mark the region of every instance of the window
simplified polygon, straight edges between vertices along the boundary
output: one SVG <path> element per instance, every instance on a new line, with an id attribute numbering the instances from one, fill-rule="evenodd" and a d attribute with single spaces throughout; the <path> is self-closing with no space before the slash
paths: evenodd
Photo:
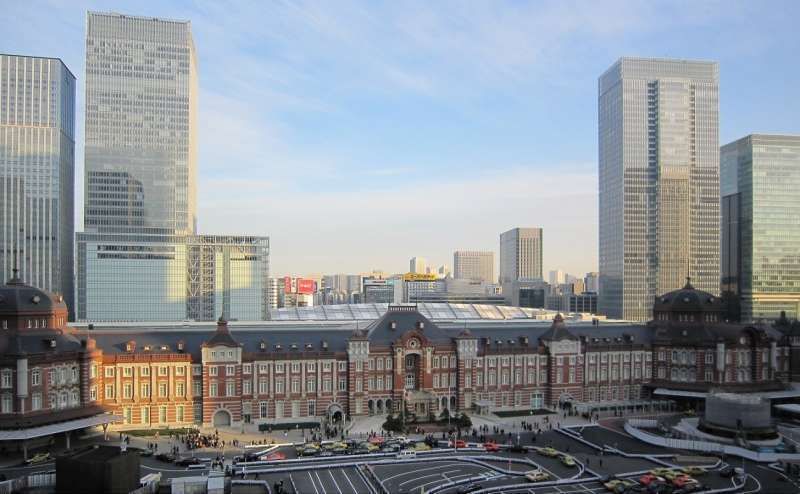
<path id="1" fill-rule="evenodd" d="M 356 378 L 355 384 L 356 390 L 356 392 L 361 392 L 363 391 L 363 387 L 362 380 L 361 378 Z"/>
<path id="2" fill-rule="evenodd" d="M 263 419 L 268 418 L 268 403 L 263 401 L 259 403 L 259 411 L 260 415 L 258 416 Z"/>
<path id="3" fill-rule="evenodd" d="M 159 423 L 166 423 L 167 421 L 167 408 L 166 406 L 162 406 L 160 407 L 159 408 Z"/>
<path id="4" fill-rule="evenodd" d="M 509 375 L 507 371 L 503 371 L 502 374 L 502 385 L 508 385 L 509 383 Z"/>
<path id="5" fill-rule="evenodd" d="M 341 372 L 345 372 L 347 369 L 347 362 L 345 361 L 339 361 L 338 364 L 338 371 Z"/>
<path id="6" fill-rule="evenodd" d="M 109 384 L 105 386 L 105 398 L 110 400 L 114 398 L 114 386 Z"/>
<path id="7" fill-rule="evenodd" d="M 41 383 L 41 373 L 40 369 L 37 368 L 32 370 L 31 375 L 31 385 L 34 386 L 39 386 Z"/>
<path id="8" fill-rule="evenodd" d="M 184 422 L 184 406 L 179 404 L 176 408 L 176 422 Z"/>
<path id="9" fill-rule="evenodd" d="M 282 363 L 276 363 L 275 366 L 275 373 L 283 373 L 284 371 L 284 364 Z"/>
<path id="10" fill-rule="evenodd" d="M 150 375 L 150 367 L 142 367 L 140 371 L 142 377 L 149 377 Z"/>
<path id="11" fill-rule="evenodd" d="M 496 376 L 495 372 L 489 372 L 488 377 L 488 384 L 489 386 L 493 386 L 496 385 Z"/>
<path id="12" fill-rule="evenodd" d="M 383 363 L 384 362 L 382 358 L 378 358 L 376 362 L 377 368 L 377 370 L 382 371 L 384 366 Z"/>
<path id="13" fill-rule="evenodd" d="M 215 366 L 210 366 L 209 369 L 209 376 L 218 376 L 218 368 Z"/>
<path id="14" fill-rule="evenodd" d="M 97 399 L 97 388 L 96 386 L 92 386 L 90 389 L 90 401 L 96 401 Z"/>
<path id="15" fill-rule="evenodd" d="M 275 393 L 278 394 L 283 394 L 284 392 L 284 383 L 283 379 L 279 379 L 275 381 Z"/>
<path id="16" fill-rule="evenodd" d="M 259 394 L 264 395 L 268 394 L 268 382 L 264 380 L 260 380 L 259 383 Z"/>
<path id="17" fill-rule="evenodd" d="M 708 351 L 705 354 L 705 363 L 708 364 L 713 364 L 714 360 L 714 357 L 712 352 Z"/>
<path id="18" fill-rule="evenodd" d="M 211 382 L 209 385 L 209 396 L 212 397 L 217 397 L 218 395 L 218 384 L 215 382 Z"/>
<path id="19" fill-rule="evenodd" d="M 561 384 L 563 379 L 563 372 L 560 370 L 562 369 L 556 369 L 555 376 L 556 374 L 556 384 Z"/>
<path id="20" fill-rule="evenodd" d="M 344 378 L 340 378 L 338 382 L 338 390 L 343 392 L 344 391 L 348 390 L 347 389 L 346 379 Z"/>
<path id="21" fill-rule="evenodd" d="M 323 391 L 327 393 L 331 392 L 331 379 L 329 378 L 325 378 L 323 381 Z"/>
<path id="22" fill-rule="evenodd" d="M 251 389 L 252 384 L 250 380 L 244 380 L 243 382 L 242 380 L 243 388 L 243 394 L 247 395 L 251 394 Z"/>
<path id="23" fill-rule="evenodd" d="M 226 376 L 234 376 L 235 374 L 235 366 L 231 365 L 227 365 L 229 366 L 226 366 Z"/>
<path id="24" fill-rule="evenodd" d="M 465 380 L 465 387 L 467 388 L 471 387 L 471 375 L 472 374 L 468 373 L 463 377 L 465 377 L 464 382 Z"/>
<path id="25" fill-rule="evenodd" d="M 41 393 L 37 392 L 32 394 L 32 411 L 36 411 L 41 409 L 42 407 L 42 397 Z"/>
<path id="26" fill-rule="evenodd" d="M 294 373 L 299 373 L 300 371 L 300 363 L 298 362 L 292 362 L 291 367 L 291 372 Z"/>
<path id="27" fill-rule="evenodd" d="M 664 379 L 666 375 L 666 369 L 663 367 L 659 367 L 658 370 L 658 374 L 657 374 L 659 379 Z"/>
<path id="28" fill-rule="evenodd" d="M 433 358 L 433 368 L 439 368 L 440 366 L 440 358 L 437 356 Z"/>
<path id="29" fill-rule="evenodd" d="M 574 367 L 570 367 L 569 370 L 569 381 L 570 383 L 574 383 L 575 381 L 575 369 Z"/>
<path id="30" fill-rule="evenodd" d="M 308 403 L 308 416 L 312 416 L 310 417 L 316 416 L 316 404 L 314 400 L 309 400 Z"/>
<path id="31" fill-rule="evenodd" d="M 141 386 L 141 394 L 142 398 L 150 398 L 150 384 L 148 383 L 142 383 Z"/>
<path id="32" fill-rule="evenodd" d="M 440 387 L 440 378 L 439 374 L 434 374 L 433 379 L 433 387 L 436 388 Z"/>
<path id="33" fill-rule="evenodd" d="M 10 394 L 3 394 L 0 407 L 0 412 L 7 414 L 8 413 L 12 413 L 12 398 Z"/>
<path id="34" fill-rule="evenodd" d="M 298 378 L 293 378 L 291 382 L 291 392 L 297 394 L 295 393 L 300 393 L 300 382 Z"/>
<path id="35" fill-rule="evenodd" d="M 158 386 L 159 393 L 159 397 L 163 398 L 167 397 L 168 393 L 168 386 L 166 382 L 160 382 Z"/>
<path id="36" fill-rule="evenodd" d="M 125 383 L 123 386 L 123 398 L 127 399 L 131 399 L 132 397 L 132 391 L 133 387 L 131 383 Z"/>
<path id="37" fill-rule="evenodd" d="M 149 407 L 143 407 L 141 411 L 141 422 L 144 424 L 149 424 L 150 422 L 150 411 Z"/>
<path id="38" fill-rule="evenodd" d="M 234 381 L 227 381 L 226 384 L 226 396 L 231 397 L 236 396 L 235 383 Z"/>
<path id="39" fill-rule="evenodd" d="M 252 373 L 252 364 L 243 364 L 242 369 L 243 374 L 248 374 L 248 375 Z"/>
<path id="40" fill-rule="evenodd" d="M 306 392 L 309 393 L 315 393 L 316 391 L 316 383 L 314 379 L 308 379 L 306 382 L 307 387 Z"/>
<path id="41" fill-rule="evenodd" d="M 202 365 L 193 365 L 192 368 L 192 375 L 195 376 L 201 376 L 202 374 Z"/>
<path id="42" fill-rule="evenodd" d="M 355 370 L 359 372 L 361 372 L 363 369 L 363 363 L 361 360 L 357 360 L 355 363 Z"/>
<path id="43" fill-rule="evenodd" d="M 177 382 L 175 390 L 176 389 L 175 393 L 177 397 L 184 397 L 185 395 L 185 383 L 181 382 Z"/>
<path id="44" fill-rule="evenodd" d="M 391 357 L 386 357 L 385 360 L 385 369 L 387 370 L 391 370 L 392 368 L 392 361 Z"/>
<path id="45" fill-rule="evenodd" d="M 105 367 L 105 377 L 108 378 L 113 378 L 114 376 L 114 368 L 109 366 L 110 367 Z"/>
<path id="46" fill-rule="evenodd" d="M 705 370 L 705 381 L 711 382 L 712 380 L 713 382 L 713 371 L 711 370 Z"/>
<path id="47" fill-rule="evenodd" d="M 372 358 L 368 360 L 368 370 L 370 371 L 374 370 L 375 366 L 374 359 L 373 360 Z"/>
<path id="48" fill-rule="evenodd" d="M 193 382 L 192 386 L 193 388 L 193 396 L 201 396 L 202 394 L 202 383 L 200 382 Z"/>
<path id="49" fill-rule="evenodd" d="M 181 366 L 179 366 L 175 368 L 175 372 L 177 376 L 185 376 L 185 371 L 186 371 L 185 367 Z"/>
<path id="50" fill-rule="evenodd" d="M 561 356 L 558 356 L 556 359 L 556 365 L 559 366 L 563 366 L 564 360 L 565 359 Z"/>
<path id="51" fill-rule="evenodd" d="M 268 373 L 268 369 L 266 364 L 259 364 L 258 368 L 260 374 L 266 374 Z"/>
<path id="52" fill-rule="evenodd" d="M 126 377 L 132 377 L 133 372 L 133 368 L 131 367 L 125 367 L 121 370 L 123 370 L 123 376 Z"/>
<path id="53" fill-rule="evenodd" d="M 93 379 L 97 378 L 98 372 L 98 367 L 96 364 L 92 364 L 90 367 L 90 378 Z"/>
<path id="54" fill-rule="evenodd" d="M 168 375 L 168 367 L 166 366 L 159 366 L 158 369 L 158 375 L 163 377 Z"/>

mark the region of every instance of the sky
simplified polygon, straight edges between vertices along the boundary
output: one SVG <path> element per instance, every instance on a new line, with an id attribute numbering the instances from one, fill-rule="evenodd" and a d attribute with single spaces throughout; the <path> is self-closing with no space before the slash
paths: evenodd
<path id="1" fill-rule="evenodd" d="M 800 133 L 800 65 L 799 2 L 793 1 L 530 1 L 363 1 L 156 1 L 0 0 L 0 53 L 60 57 L 78 78 L 76 158 L 77 219 L 82 226 L 83 120 L 85 17 L 87 10 L 190 20 L 199 62 L 198 212 L 200 233 L 270 235 L 271 271 L 274 275 L 407 270 L 409 257 L 422 256 L 434 264 L 452 265 L 453 250 L 494 250 L 497 256 L 500 232 L 516 227 L 544 227 L 544 268 L 580 274 L 597 269 L 597 77 L 623 55 L 713 60 L 720 63 L 720 144 L 754 133 Z"/>

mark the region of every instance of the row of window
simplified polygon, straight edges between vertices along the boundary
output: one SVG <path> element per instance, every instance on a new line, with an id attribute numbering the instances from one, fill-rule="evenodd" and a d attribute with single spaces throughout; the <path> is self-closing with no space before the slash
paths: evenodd
<path id="1" fill-rule="evenodd" d="M 170 366 L 162 365 L 156 365 L 158 366 L 153 366 L 157 375 L 163 377 L 168 376 Z M 134 367 L 130 366 L 120 367 L 120 373 L 122 377 L 133 377 L 134 373 Z M 114 366 L 104 366 L 104 377 L 109 378 L 115 378 L 116 369 Z M 139 377 L 151 377 L 151 366 L 143 366 L 139 368 Z M 186 366 L 174 366 L 176 376 L 186 376 Z M 98 366 L 95 364 L 90 367 L 90 378 L 97 378 L 98 374 Z"/>
<path id="2" fill-rule="evenodd" d="M 80 406 L 80 399 L 78 390 L 65 390 L 57 393 L 50 393 L 48 396 L 49 409 L 56 410 Z M 13 407 L 14 401 L 13 396 L 9 393 L 4 393 L 0 399 L 0 413 L 6 414 L 14 412 Z M 35 392 L 31 394 L 31 411 L 37 411 L 43 409 L 43 394 L 40 392 Z"/>
<path id="3" fill-rule="evenodd" d="M 122 399 L 133 399 L 134 387 L 132 383 L 124 383 L 122 386 Z M 169 393 L 169 386 L 167 382 L 160 382 L 157 387 L 159 398 L 167 398 L 171 397 Z M 185 397 L 186 391 L 185 382 L 176 382 L 174 388 L 174 392 L 173 396 L 181 398 Z M 138 397 L 143 398 L 151 398 L 151 388 L 150 383 L 140 383 L 140 392 Z M 116 398 L 116 386 L 113 384 L 105 384 L 105 399 L 112 400 Z M 92 387 L 90 392 L 92 400 L 96 400 L 96 388 Z M 199 392 L 195 394 L 199 396 Z M 198 387 L 201 384 L 197 383 Z"/>
<path id="4" fill-rule="evenodd" d="M 168 406 L 158 406 L 157 422 L 155 423 L 164 424 L 168 423 Z M 139 423 L 147 425 L 151 423 L 150 411 L 150 407 L 142 407 L 140 410 L 139 419 Z M 174 422 L 185 422 L 185 408 L 182 404 L 175 407 L 175 418 Z M 132 407 L 123 407 L 123 412 L 124 424 L 134 424 Z"/>
<path id="5" fill-rule="evenodd" d="M 78 383 L 79 379 L 78 367 L 70 367 L 62 366 L 55 368 L 51 368 L 48 373 L 50 387 L 51 386 L 74 384 Z M 0 389 L 11 389 L 13 386 L 13 369 L 3 369 L 0 373 Z M 42 385 L 42 370 L 38 368 L 33 368 L 30 372 L 30 380 L 32 388 Z"/>

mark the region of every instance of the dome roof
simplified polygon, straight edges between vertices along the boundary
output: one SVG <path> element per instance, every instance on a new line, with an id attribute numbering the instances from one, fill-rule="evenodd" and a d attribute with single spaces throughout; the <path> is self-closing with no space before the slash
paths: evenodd
<path id="1" fill-rule="evenodd" d="M 26 284 L 19 278 L 15 269 L 13 278 L 0 287 L 0 315 L 19 314 L 32 314 L 51 313 L 55 310 L 60 309 L 67 310 L 63 296 L 51 293 Z"/>
<path id="2" fill-rule="evenodd" d="M 681 289 L 672 291 L 656 297 L 653 310 L 654 313 L 673 312 L 685 313 L 690 312 L 714 312 L 718 313 L 724 311 L 724 305 L 722 299 L 708 292 L 695 289 L 690 282 L 690 278 L 687 277 L 686 285 Z"/>

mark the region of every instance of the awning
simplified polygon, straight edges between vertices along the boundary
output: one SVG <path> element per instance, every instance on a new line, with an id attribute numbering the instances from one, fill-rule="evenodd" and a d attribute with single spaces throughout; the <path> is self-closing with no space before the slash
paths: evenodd
<path id="1" fill-rule="evenodd" d="M 678 390 L 663 388 L 657 388 L 652 395 L 669 396 L 689 397 L 696 398 L 706 398 L 707 393 L 690 391 Z"/>
<path id="2" fill-rule="evenodd" d="M 110 414 L 102 414 L 94 416 L 24 429 L 8 430 L 0 430 L 0 441 L 11 441 L 32 439 L 85 428 L 121 421 L 124 420 L 122 416 Z"/>

